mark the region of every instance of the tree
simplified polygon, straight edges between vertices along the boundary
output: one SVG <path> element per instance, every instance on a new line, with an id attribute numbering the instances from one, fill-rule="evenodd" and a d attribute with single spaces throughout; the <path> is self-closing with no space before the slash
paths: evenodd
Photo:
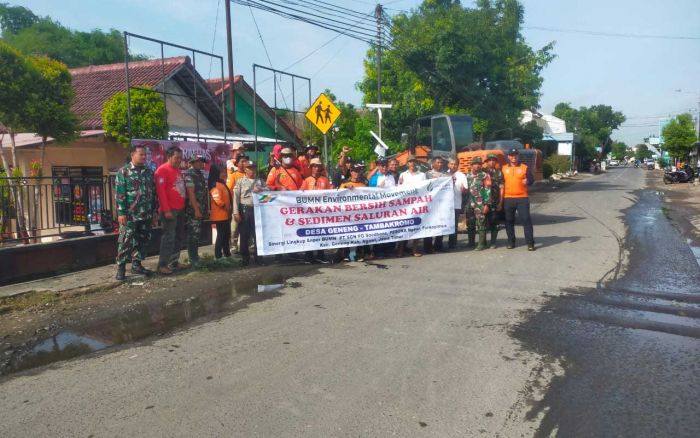
<path id="1" fill-rule="evenodd" d="M 29 9 L 21 7 L 12 7 L 0 3 L 0 26 L 2 26 L 2 39 L 25 54 L 30 55 L 43 55 L 62 62 L 72 68 L 96 64 L 106 64 L 123 62 L 124 57 L 123 38 L 119 31 L 112 29 L 107 32 L 96 30 L 88 32 L 75 31 L 67 28 L 47 17 L 39 17 L 32 13 Z M 131 59 L 138 60 L 147 59 L 142 55 L 133 55 Z"/>
<path id="2" fill-rule="evenodd" d="M 39 21 L 39 18 L 30 10 L 24 7 L 18 6 L 11 6 L 6 3 L 0 3 L 0 28 L 4 34 L 15 34 Z"/>
<path id="3" fill-rule="evenodd" d="M 620 142 L 616 141 L 612 143 L 611 150 L 612 158 L 618 160 L 622 160 L 625 158 L 627 151 L 627 146 L 624 142 Z"/>
<path id="4" fill-rule="evenodd" d="M 611 151 L 612 145 L 612 141 L 611 136 L 613 131 L 619 127 L 626 119 L 623 113 L 615 110 L 611 107 L 606 105 L 597 105 L 589 107 L 581 107 L 578 109 L 573 108 L 570 103 L 560 103 L 555 106 L 553 115 L 565 121 L 568 131 L 576 133 L 582 140 L 585 149 L 583 154 L 578 154 L 583 157 L 587 156 L 605 156 Z M 599 146 L 602 150 L 599 155 L 595 148 Z"/>
<path id="5" fill-rule="evenodd" d="M 642 161 L 649 158 L 652 158 L 652 152 L 647 146 L 647 145 L 642 143 L 636 146 L 635 157 L 637 160 Z"/>
<path id="6" fill-rule="evenodd" d="M 687 159 L 697 138 L 691 115 L 687 113 L 676 116 L 662 129 L 662 136 L 664 140 L 664 147 L 672 157 L 683 160 Z"/>
<path id="7" fill-rule="evenodd" d="M 15 136 L 18 131 L 28 125 L 30 102 L 32 102 L 35 84 L 42 79 L 38 72 L 21 53 L 1 41 L 0 42 L 0 91 L 0 130 L 9 134 L 11 140 L 12 176 L 21 176 L 21 171 L 18 165 L 16 150 Z M 17 219 L 20 230 L 26 231 L 24 211 L 24 200 L 18 191 L 14 180 L 9 180 L 17 210 Z M 4 169 L 10 169 L 4 154 L 3 148 L 0 142 L 0 155 Z"/>
<path id="8" fill-rule="evenodd" d="M 437 113 L 468 114 L 475 118 L 476 132 L 486 137 L 490 131 L 518 127 L 521 109 L 538 106 L 542 78 L 539 73 L 553 59 L 551 43 L 536 52 L 529 47 L 520 33 L 523 17 L 523 7 L 515 0 L 479 0 L 475 9 L 464 8 L 458 0 L 425 0 L 416 10 L 395 16 L 392 21 L 391 35 L 393 39 L 392 46 L 384 51 L 382 59 L 382 99 L 395 105 L 384 120 L 386 137 L 395 139 L 418 117 Z M 376 48 L 370 48 L 365 59 L 365 77 L 359 85 L 365 103 L 377 102 Z"/>
<path id="9" fill-rule="evenodd" d="M 127 97 L 126 92 L 120 92 L 115 94 L 105 103 L 102 114 L 103 128 L 107 135 L 123 145 L 128 146 L 131 138 L 146 139 L 165 139 L 168 135 L 167 113 L 165 108 L 165 104 L 159 93 L 140 89 L 135 89 L 130 91 L 131 111 L 131 136 L 129 135 L 127 111 Z"/>
<path id="10" fill-rule="evenodd" d="M 33 91 L 33 98 L 29 102 L 27 128 L 41 137 L 42 141 L 39 164 L 43 168 L 45 160 L 45 150 L 48 137 L 52 137 L 56 143 L 63 143 L 73 139 L 79 128 L 77 119 L 71 110 L 72 105 L 75 98 L 75 92 L 72 86 L 72 77 L 67 67 L 59 62 L 43 56 L 28 59 L 29 61 L 38 72 L 41 79 L 34 84 Z"/>

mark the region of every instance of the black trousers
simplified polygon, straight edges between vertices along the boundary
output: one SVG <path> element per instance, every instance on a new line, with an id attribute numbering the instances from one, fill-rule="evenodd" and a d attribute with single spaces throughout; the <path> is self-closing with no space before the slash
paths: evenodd
<path id="1" fill-rule="evenodd" d="M 219 221 L 215 222 L 216 229 L 217 233 L 217 237 L 215 242 L 214 253 L 216 259 L 223 257 L 221 256 L 229 257 L 231 256 L 230 247 L 230 238 L 231 232 L 230 219 L 225 221 Z"/>
<path id="2" fill-rule="evenodd" d="M 250 250 L 249 250 L 251 239 L 254 239 L 255 233 L 255 225 L 254 210 L 252 206 L 249 207 L 243 206 L 240 213 L 241 215 L 241 221 L 238 225 L 240 236 L 240 242 L 239 249 L 243 262 L 249 262 L 250 258 Z M 257 260 L 257 248 L 254 256 Z"/>
<path id="3" fill-rule="evenodd" d="M 533 227 L 530 215 L 530 204 L 528 198 L 505 198 L 504 201 L 505 223 L 507 235 L 509 242 L 514 243 L 515 241 L 515 229 L 516 211 L 518 217 L 523 225 L 525 238 L 527 244 L 534 244 Z"/>
<path id="4" fill-rule="evenodd" d="M 455 214 L 455 220 L 454 218 L 455 227 L 455 231 L 454 233 L 449 235 L 448 246 L 450 249 L 455 248 L 457 243 L 458 237 L 458 225 L 460 220 L 461 210 L 462 209 L 456 209 L 454 210 Z"/>

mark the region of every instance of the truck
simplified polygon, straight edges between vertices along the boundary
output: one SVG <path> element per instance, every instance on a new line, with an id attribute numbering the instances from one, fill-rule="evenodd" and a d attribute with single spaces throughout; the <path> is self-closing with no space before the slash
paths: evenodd
<path id="1" fill-rule="evenodd" d="M 442 114 L 423 117 L 416 119 L 406 134 L 402 135 L 402 142 L 407 146 L 406 150 L 399 153 L 394 157 L 398 160 L 401 166 L 406 166 L 409 155 L 414 155 L 417 159 L 426 163 L 430 159 L 436 157 L 450 158 L 455 156 L 459 161 L 459 167 L 462 172 L 468 172 L 473 158 L 479 156 L 484 162 L 489 154 L 495 154 L 502 166 L 507 164 L 507 152 L 514 148 L 520 151 L 520 161 L 532 169 L 535 180 L 542 180 L 542 151 L 533 149 L 517 140 L 500 140 L 490 141 L 483 144 L 474 141 L 473 126 L 473 120 L 469 115 L 449 114 Z"/>

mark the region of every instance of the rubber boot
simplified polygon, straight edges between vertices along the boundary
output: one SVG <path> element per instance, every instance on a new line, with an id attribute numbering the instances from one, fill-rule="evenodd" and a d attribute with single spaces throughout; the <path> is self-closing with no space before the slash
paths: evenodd
<path id="1" fill-rule="evenodd" d="M 496 230 L 492 230 L 491 233 L 490 249 L 496 249 L 497 245 L 496 246 L 498 231 Z"/>
<path id="2" fill-rule="evenodd" d="M 117 267 L 117 272 L 115 278 L 118 281 L 124 281 L 126 278 L 126 265 L 124 264 L 118 264 Z"/>
<path id="3" fill-rule="evenodd" d="M 487 242 L 486 231 L 480 231 L 479 234 L 479 243 L 475 250 L 479 251 L 483 250 L 487 248 Z"/>

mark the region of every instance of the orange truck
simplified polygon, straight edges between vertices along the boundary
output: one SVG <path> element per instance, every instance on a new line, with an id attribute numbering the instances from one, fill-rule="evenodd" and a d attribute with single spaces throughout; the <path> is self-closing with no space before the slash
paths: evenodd
<path id="1" fill-rule="evenodd" d="M 461 172 L 468 172 L 472 158 L 479 156 L 484 162 L 488 155 L 493 153 L 497 156 L 501 165 L 505 165 L 507 160 L 506 153 L 513 148 L 520 150 L 520 160 L 531 169 L 536 180 L 542 180 L 542 152 L 523 144 L 516 140 L 501 140 L 491 141 L 484 144 L 474 142 L 473 127 L 473 121 L 471 117 L 466 115 L 443 115 L 425 116 L 416 120 L 411 127 L 409 133 L 402 136 L 402 142 L 407 145 L 407 150 L 399 153 L 393 157 L 399 160 L 400 166 L 405 167 L 409 155 L 415 155 L 420 161 L 427 162 L 431 158 L 439 156 L 445 158 L 456 156 L 459 160 Z"/>

